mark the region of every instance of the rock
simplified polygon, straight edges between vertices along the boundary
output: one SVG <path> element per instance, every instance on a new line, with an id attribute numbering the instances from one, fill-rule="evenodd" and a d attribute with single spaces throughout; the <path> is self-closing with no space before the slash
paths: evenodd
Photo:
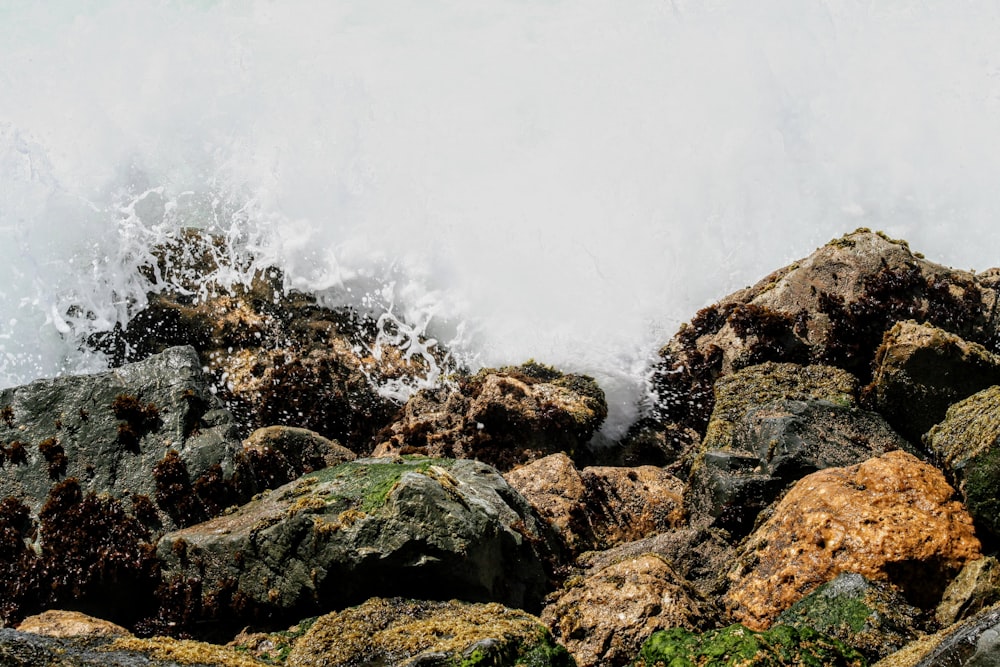
<path id="1" fill-rule="evenodd" d="M 935 612 L 936 619 L 942 627 L 946 627 L 971 616 L 983 609 L 1000 602 L 1000 565 L 995 557 L 989 556 L 967 563 L 947 588 Z"/>
<path id="2" fill-rule="evenodd" d="M 898 323 L 888 332 L 876 355 L 874 378 L 867 390 L 877 410 L 901 433 L 913 442 L 919 443 L 922 435 L 944 418 L 949 406 L 993 385 L 1000 384 L 1000 356 L 993 354 L 980 344 L 968 342 L 956 335 L 927 324 L 906 321 Z"/>
<path id="3" fill-rule="evenodd" d="M 293 646 L 284 664 L 288 667 L 352 667 L 356 665 L 395 665 L 402 667 L 461 665 L 471 667 L 508 667 L 523 666 L 552 667 L 572 667 L 572 661 L 565 649 L 555 644 L 543 625 L 532 615 L 495 604 L 473 604 L 455 601 L 440 602 L 374 598 L 357 607 L 320 617 Z"/>
<path id="4" fill-rule="evenodd" d="M 676 573 L 687 582 L 706 600 L 717 600 L 728 584 L 725 577 L 735 558 L 735 548 L 730 544 L 728 534 L 718 529 L 677 528 L 657 535 L 620 545 L 604 551 L 583 553 L 575 563 L 587 572 L 596 572 L 621 561 L 634 559 L 646 554 L 656 554 L 669 564 Z"/>
<path id="5" fill-rule="evenodd" d="M 285 426 L 271 426 L 255 430 L 243 443 L 244 452 L 250 460 L 257 480 L 267 488 L 275 488 L 308 473 L 356 459 L 356 455 L 349 449 L 310 430 Z"/>
<path id="6" fill-rule="evenodd" d="M 879 661 L 872 667 L 939 667 L 945 665 L 961 665 L 969 667 L 991 667 L 997 664 L 997 657 L 1000 653 L 1000 605 L 995 605 L 972 617 L 942 630 L 933 635 L 920 638 L 899 651 Z"/>
<path id="7" fill-rule="evenodd" d="M 590 467 L 578 472 L 567 455 L 558 452 L 506 473 L 505 478 L 560 535 L 567 549 L 573 554 L 592 549 L 602 549 L 676 527 L 682 521 L 681 498 L 683 483 L 661 468 L 646 466 L 634 468 Z"/>
<path id="8" fill-rule="evenodd" d="M 654 389 L 659 398 L 658 417 L 664 424 L 676 423 L 703 433 L 713 410 L 712 386 L 717 378 L 747 366 L 767 361 L 825 364 L 843 368 L 866 382 L 870 377 L 870 365 L 886 331 L 901 319 L 927 322 L 996 351 L 998 324 L 991 315 L 997 299 L 996 278 L 951 269 L 928 261 L 910 251 L 905 242 L 891 240 L 881 234 L 861 229 L 831 242 L 804 259 L 770 274 L 752 287 L 739 291 L 700 311 L 660 352 L 653 378 Z"/>
<path id="9" fill-rule="evenodd" d="M 195 351 L 189 347 L 172 348 L 143 361 L 100 374 L 63 377 L 0 391 L 0 442 L 4 443 L 0 473 L 0 497 L 17 497 L 37 514 L 55 483 L 74 477 L 84 490 L 145 503 L 155 499 L 165 526 L 201 519 L 224 508 L 227 498 L 236 503 L 253 492 L 255 482 L 247 470 L 240 479 L 241 449 L 233 418 L 212 395 Z M 171 484 L 186 484 L 184 499 L 167 487 Z M 172 471 L 163 467 L 174 451 Z M 187 502 L 191 508 L 178 507 L 178 502 Z"/>
<path id="10" fill-rule="evenodd" d="M 737 624 L 718 630 L 710 630 L 702 634 L 696 634 L 680 627 L 654 633 L 643 646 L 634 667 L 653 667 L 657 665 L 711 665 L 719 667 L 795 667 L 802 665 L 823 665 L 829 667 L 863 667 L 867 664 L 861 655 L 838 640 L 827 637 L 809 628 L 798 629 L 779 625 L 765 632 L 755 632 Z"/>
<path id="11" fill-rule="evenodd" d="M 542 611 L 541 619 L 551 630 L 556 640 L 567 647 L 579 667 L 608 666 L 618 667 L 629 664 L 651 632 L 673 627 L 697 629 L 709 626 L 717 612 L 711 604 L 703 599 L 657 554 L 644 554 L 637 557 L 625 559 L 581 577 L 571 578 L 567 584 Z"/>
<path id="12" fill-rule="evenodd" d="M 855 408 L 853 396 L 856 386 L 852 375 L 831 367 L 768 363 L 739 370 L 716 384 L 717 403 L 699 454 L 692 466 L 684 504 L 694 526 L 717 525 L 739 539 L 750 532 L 759 513 L 777 499 L 791 483 L 816 470 L 853 464 L 895 449 L 913 449 L 877 415 Z"/>
<path id="13" fill-rule="evenodd" d="M 797 602 L 778 616 L 777 623 L 798 628 L 808 627 L 825 635 L 836 638 L 863 654 L 871 662 L 897 651 L 916 638 L 925 625 L 921 610 L 908 604 L 897 591 L 887 584 L 870 581 L 856 573 L 843 573 Z"/>
<path id="14" fill-rule="evenodd" d="M 400 595 L 417 598 L 453 597 L 473 601 L 496 601 L 527 609 L 538 608 L 547 586 L 546 563 L 551 561 L 555 541 L 524 499 L 512 489 L 493 468 L 472 460 L 413 459 L 363 459 L 318 471 L 271 492 L 220 518 L 163 536 L 157 548 L 167 593 L 161 620 L 182 625 L 201 619 L 233 622 L 266 615 L 274 621 L 302 617 L 378 595 Z"/>
<path id="15" fill-rule="evenodd" d="M 180 665 L 242 667 L 260 667 L 263 663 L 256 661 L 233 649 L 199 642 L 178 640 L 161 637 L 150 639 L 139 639 L 132 637 L 54 637 L 0 628 L 0 663 L 7 667 L 139 667 L 176 667 Z"/>
<path id="16" fill-rule="evenodd" d="M 994 386 L 973 395 L 949 408 L 943 421 L 926 434 L 926 443 L 956 482 L 969 512 L 974 518 L 978 533 L 987 545 L 995 549 L 1000 543 L 1000 386 Z"/>
<path id="17" fill-rule="evenodd" d="M 407 402 L 402 417 L 382 434 L 374 456 L 414 453 L 427 456 L 477 459 L 504 471 L 556 452 L 572 453 L 589 441 L 606 416 L 607 409 L 604 393 L 592 379 L 586 376 L 565 374 L 532 361 L 517 367 L 482 370 L 474 376 L 462 380 L 457 388 L 422 390 Z"/>
<path id="18" fill-rule="evenodd" d="M 973 531 L 972 520 L 961 504 L 951 499 L 954 493 L 941 472 L 906 452 L 896 451 L 851 467 L 823 469 L 800 480 L 777 505 L 771 517 L 742 545 L 738 562 L 729 574 L 732 584 L 723 601 L 735 619 L 753 629 L 765 629 L 783 611 L 822 584 L 845 572 L 855 572 L 875 581 L 886 581 L 898 587 L 912 604 L 925 609 L 937 605 L 947 583 L 967 562 L 980 558 L 980 544 Z"/>
<path id="19" fill-rule="evenodd" d="M 126 326 L 92 338 L 89 344 L 108 355 L 114 365 L 141 360 L 175 345 L 194 346 L 211 375 L 216 392 L 240 423 L 250 429 L 274 425 L 304 427 L 346 444 L 351 450 L 366 453 L 371 450 L 370 436 L 391 422 L 399 409 L 395 401 L 379 392 L 379 387 L 392 382 L 405 385 L 431 373 L 449 369 L 434 341 L 402 334 L 391 317 L 378 320 L 345 307 L 329 308 L 318 303 L 315 297 L 285 289 L 282 273 L 274 267 L 261 267 L 253 256 L 234 257 L 234 250 L 222 238 L 191 229 L 181 231 L 175 239 L 151 250 L 151 260 L 144 270 L 150 284 L 145 302 L 137 305 Z M 410 343 L 408 352 L 399 348 Z"/>
<path id="20" fill-rule="evenodd" d="M 15 628 L 20 632 L 30 633 L 52 637 L 75 637 L 79 636 L 102 637 L 118 637 L 131 636 L 130 632 L 124 628 L 111 622 L 73 611 L 50 610 L 40 614 L 26 618 Z"/>

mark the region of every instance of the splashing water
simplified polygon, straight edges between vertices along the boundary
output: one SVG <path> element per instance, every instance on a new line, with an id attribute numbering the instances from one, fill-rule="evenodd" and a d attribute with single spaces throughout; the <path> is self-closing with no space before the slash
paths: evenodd
<path id="1" fill-rule="evenodd" d="M 431 338 L 472 366 L 540 361 L 595 376 L 610 397 L 609 437 L 619 435 L 642 407 L 649 358 L 696 309 L 859 226 L 882 229 L 942 263 L 981 270 L 997 264 L 1000 155 L 1000 10 L 996 3 L 833 0 L 743 2 L 512 0 L 214 2 L 206 1 L 36 3 L 11 0 L 0 5 L 0 384 L 101 368 L 101 357 L 78 350 L 81 336 L 113 326 L 142 304 L 151 283 L 136 268 L 149 259 L 149 248 L 191 225 L 225 236 L 232 267 L 213 279 L 230 284 L 271 263 L 283 269 L 290 288 L 316 291 L 327 305 L 351 304 L 382 317 L 383 343 L 428 360 Z M 383 390 L 401 398 L 414 387 L 391 386 Z"/>

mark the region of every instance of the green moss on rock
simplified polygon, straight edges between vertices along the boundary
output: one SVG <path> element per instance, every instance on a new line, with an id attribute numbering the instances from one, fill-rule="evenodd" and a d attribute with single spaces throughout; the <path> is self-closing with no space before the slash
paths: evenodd
<path id="1" fill-rule="evenodd" d="M 791 666 L 828 667 L 832 666 L 861 667 L 868 665 L 863 656 L 838 640 L 826 636 L 810 628 L 797 629 L 789 626 L 777 625 L 764 632 L 754 632 L 738 624 L 697 635 L 680 627 L 654 633 L 642 648 L 634 667 L 776 667 Z"/>
<path id="2" fill-rule="evenodd" d="M 426 473 L 433 467 L 446 469 L 454 465 L 454 460 L 417 457 L 404 457 L 397 459 L 386 459 L 386 463 L 368 459 L 355 462 L 349 462 L 315 472 L 305 476 L 306 485 L 312 484 L 307 480 L 314 480 L 318 483 L 336 482 L 336 495 L 328 498 L 328 502 L 346 500 L 354 508 L 366 513 L 372 512 L 383 506 L 390 493 L 396 486 L 403 475 L 409 472 Z"/>

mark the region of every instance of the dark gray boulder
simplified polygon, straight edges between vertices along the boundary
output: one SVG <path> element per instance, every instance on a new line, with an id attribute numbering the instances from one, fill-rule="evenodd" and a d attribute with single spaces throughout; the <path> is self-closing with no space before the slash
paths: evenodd
<path id="1" fill-rule="evenodd" d="M 255 499 L 239 509 L 211 521 L 167 534 L 157 546 L 165 585 L 175 587 L 196 581 L 198 595 L 184 597 L 186 607 L 192 597 L 201 609 L 165 610 L 164 616 L 234 620 L 262 614 L 275 618 L 296 618 L 378 596 L 396 596 L 493 601 L 530 610 L 538 608 L 547 586 L 546 562 L 553 540 L 528 504 L 492 467 L 468 459 L 361 459 L 313 473 Z"/>
<path id="2" fill-rule="evenodd" d="M 201 520 L 223 509 L 229 499 L 239 498 L 238 483 L 253 484 L 251 472 L 239 470 L 243 457 L 235 422 L 210 391 L 196 352 L 191 347 L 176 347 L 139 362 L 102 373 L 41 380 L 0 392 L 0 498 L 16 497 L 37 514 L 55 484 L 74 477 L 83 492 L 156 501 L 162 523 L 168 526 Z"/>

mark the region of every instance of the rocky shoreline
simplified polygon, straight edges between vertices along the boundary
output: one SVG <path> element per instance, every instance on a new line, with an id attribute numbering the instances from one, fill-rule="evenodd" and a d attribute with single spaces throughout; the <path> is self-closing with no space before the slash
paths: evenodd
<path id="1" fill-rule="evenodd" d="M 278 269 L 263 269 L 249 285 L 229 287 L 204 281 L 224 258 L 213 238 L 191 231 L 153 253 L 150 295 L 127 326 L 90 340 L 116 367 L 95 375 L 48 379 L 0 391 L 0 665 L 552 666 L 867 665 L 886 667 L 994 664 L 1000 654 L 1000 268 L 977 273 L 941 267 L 882 234 L 859 229 L 699 312 L 664 345 L 652 374 L 657 407 L 611 449 L 587 446 L 608 413 L 603 391 L 593 380 L 536 363 L 467 373 L 431 341 L 399 341 L 394 325 L 284 289 Z M 379 382 L 408 382 L 433 367 L 446 378 L 400 405 L 376 391 Z"/>

